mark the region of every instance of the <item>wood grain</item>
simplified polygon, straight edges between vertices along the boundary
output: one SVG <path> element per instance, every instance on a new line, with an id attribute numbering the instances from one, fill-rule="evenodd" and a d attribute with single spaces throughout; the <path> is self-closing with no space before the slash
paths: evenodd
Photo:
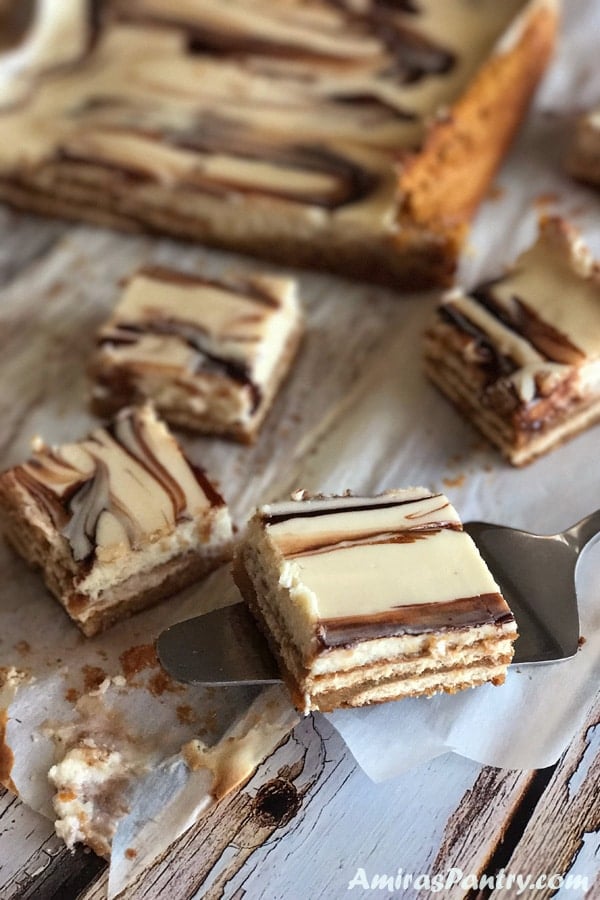
<path id="1" fill-rule="evenodd" d="M 536 879 L 541 875 L 579 876 L 588 877 L 588 887 L 585 896 L 592 900 L 600 895 L 600 708 L 600 692 L 582 730 L 562 758 L 529 821 L 519 842 L 506 865 L 507 872 L 530 874 Z M 552 897 L 575 896 L 574 891 L 564 890 L 557 894 L 557 886 L 537 889 L 534 896 L 542 900 Z M 491 893 L 492 900 L 506 896 L 506 891 L 496 890 Z"/>
<path id="2" fill-rule="evenodd" d="M 263 764 L 244 788 L 229 797 L 172 846 L 168 857 L 152 866 L 134 888 L 127 891 L 127 900 L 148 900 L 168 893 L 174 898 L 251 898 L 344 897 L 358 866 L 364 867 L 370 876 L 384 872 L 445 872 L 459 861 L 464 871 L 481 871 L 529 782 L 529 776 L 485 769 L 458 757 L 437 760 L 385 785 L 372 785 L 353 761 L 336 732 L 322 716 L 307 718 Z M 104 872 L 79 900 L 101 900 L 106 894 L 107 878 Z M 470 822 L 466 829 L 444 826 L 460 820 Z M 407 890 L 401 897 L 417 897 L 419 892 Z M 310 855 L 310 873 L 307 869 L 307 851 Z M 420 806 L 423 815 L 415 818 Z"/>

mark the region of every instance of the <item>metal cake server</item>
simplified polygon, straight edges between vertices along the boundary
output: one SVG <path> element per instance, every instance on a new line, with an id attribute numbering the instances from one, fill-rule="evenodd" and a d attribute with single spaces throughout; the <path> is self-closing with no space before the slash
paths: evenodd
<path id="1" fill-rule="evenodd" d="M 480 522 L 465 523 L 464 528 L 472 537 L 500 587 L 516 619 L 520 636 L 516 643 L 513 664 L 541 663 L 568 659 L 577 652 L 580 634 L 574 571 L 581 552 L 600 532 L 600 509 L 565 531 L 556 535 L 540 536 L 508 527 Z M 156 646 L 161 665 L 177 680 L 188 683 L 221 685 L 234 684 L 265 684 L 281 681 L 277 665 L 245 604 L 241 602 L 171 626 L 159 636 Z"/>

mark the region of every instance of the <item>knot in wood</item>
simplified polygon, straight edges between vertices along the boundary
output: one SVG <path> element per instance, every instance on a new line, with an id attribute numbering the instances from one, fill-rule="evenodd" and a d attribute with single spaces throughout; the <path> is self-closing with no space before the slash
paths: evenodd
<path id="1" fill-rule="evenodd" d="M 287 824 L 297 813 L 301 805 L 301 799 L 293 783 L 282 778 L 275 778 L 262 786 L 258 791 L 253 802 L 253 816 L 260 826 L 267 827 L 281 827 Z"/>

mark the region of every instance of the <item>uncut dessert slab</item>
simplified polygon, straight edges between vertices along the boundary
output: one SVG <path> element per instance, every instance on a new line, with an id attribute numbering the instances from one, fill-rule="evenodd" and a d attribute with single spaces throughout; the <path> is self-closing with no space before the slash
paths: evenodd
<path id="1" fill-rule="evenodd" d="M 41 53 L 29 48 L 30 78 L 16 85 L 9 64 L 0 75 L 0 122 L 16 138 L 0 149 L 0 197 L 18 208 L 137 231 L 174 235 L 291 264 L 320 268 L 410 289 L 450 283 L 468 222 L 512 138 L 553 50 L 558 10 L 554 0 L 511 0 L 507 3 L 426 0 L 419 4 L 288 2 L 282 9 L 267 2 L 183 3 L 150 0 L 113 5 L 121 14 L 92 35 L 86 33 L 85 0 L 70 4 L 74 18 L 65 17 L 65 30 L 73 45 L 66 59 L 64 41 L 51 40 Z"/>

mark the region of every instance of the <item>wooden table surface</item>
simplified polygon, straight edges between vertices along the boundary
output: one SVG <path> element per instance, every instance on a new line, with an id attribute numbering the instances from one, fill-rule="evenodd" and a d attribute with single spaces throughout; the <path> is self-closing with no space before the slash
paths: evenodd
<path id="1" fill-rule="evenodd" d="M 587 890 L 556 890 L 556 881 L 529 894 L 536 897 L 600 897 L 600 693 L 580 733 L 555 767 L 537 772 L 498 770 L 449 753 L 387 783 L 375 785 L 361 771 L 328 721 L 319 715 L 307 717 L 261 765 L 249 781 L 202 818 L 125 896 L 129 898 L 284 898 L 290 900 L 371 896 L 362 880 L 411 874 L 413 878 L 437 875 L 445 878 L 455 868 L 471 879 L 437 893 L 444 898 L 517 896 L 517 891 L 472 887 L 475 879 L 503 868 L 514 875 L 587 877 Z M 24 423 L 35 422 L 35 409 L 49 397 L 48 379 L 71 376 L 64 355 L 73 336 L 64 330 L 60 309 L 63 270 L 70 253 L 85 255 L 84 279 L 107 280 L 106 303 L 114 299 L 116 276 L 138 263 L 159 242 L 170 260 L 179 258 L 175 244 L 48 221 L 0 209 L 0 365 L 8 372 L 0 386 L 0 468 L 16 461 L 22 453 Z M 0 900 L 100 899 L 106 896 L 107 864 L 82 848 L 71 854 L 54 835 L 52 823 L 32 811 L 6 791 L 0 797 Z M 374 360 L 399 312 L 398 298 L 362 287 L 355 297 L 349 285 L 344 354 L 353 367 L 328 365 L 316 421 L 286 439 L 291 444 L 277 462 L 282 478 L 293 458 L 307 454 L 335 417 L 354 382 Z M 41 333 L 55 335 L 57 350 L 46 379 L 31 379 L 20 363 L 23 344 L 39 341 Z M 427 897 L 428 892 L 387 883 L 375 896 Z M 205 252 L 181 248 L 187 262 Z M 352 325 L 361 321 L 360 343 L 351 337 Z M 317 317 L 321 300 L 316 289 L 311 303 Z M 74 350 L 78 366 L 87 348 Z M 251 453 L 269 454 L 269 444 Z M 41 278 L 45 291 L 35 293 Z M 49 277 L 58 287 L 48 291 Z"/>

